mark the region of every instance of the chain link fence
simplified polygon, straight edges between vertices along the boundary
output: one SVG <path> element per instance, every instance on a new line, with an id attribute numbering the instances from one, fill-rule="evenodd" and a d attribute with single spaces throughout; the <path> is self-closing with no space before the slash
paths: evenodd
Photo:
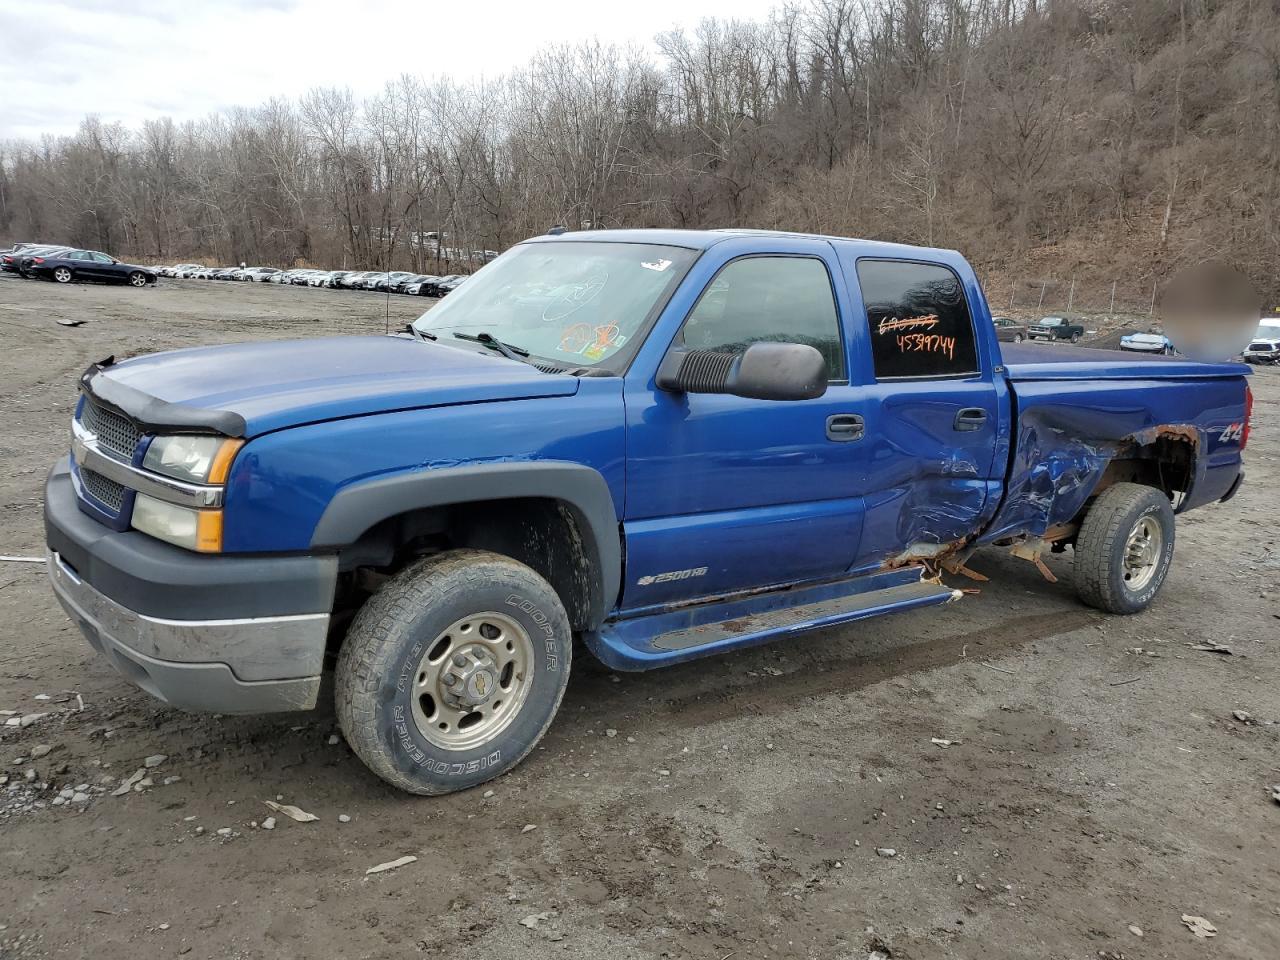
<path id="1" fill-rule="evenodd" d="M 1005 313 L 1015 317 L 1032 318 L 1046 315 L 1061 314 L 1132 319 L 1150 319 L 1154 317 L 1158 283 L 1153 281 L 1135 281 L 1128 279 L 1078 281 L 1078 279 L 1018 278 L 1005 282 L 1003 292 L 993 297 L 992 308 L 994 312 Z"/>

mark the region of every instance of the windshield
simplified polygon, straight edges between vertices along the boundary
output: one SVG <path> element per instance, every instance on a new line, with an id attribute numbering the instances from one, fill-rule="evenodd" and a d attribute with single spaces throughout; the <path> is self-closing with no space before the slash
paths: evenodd
<path id="1" fill-rule="evenodd" d="M 516 348 L 572 367 L 596 366 L 617 370 L 637 347 L 647 322 L 696 257 L 696 250 L 658 245 L 581 241 L 560 241 L 519 245 L 480 270 L 439 305 L 422 315 L 414 324 L 416 330 L 459 344 L 452 334 L 476 335 L 485 333 Z"/>
<path id="2" fill-rule="evenodd" d="M 1255 339 L 1280 339 L 1280 326 L 1276 326 L 1264 324 L 1259 327 L 1255 335 Z"/>

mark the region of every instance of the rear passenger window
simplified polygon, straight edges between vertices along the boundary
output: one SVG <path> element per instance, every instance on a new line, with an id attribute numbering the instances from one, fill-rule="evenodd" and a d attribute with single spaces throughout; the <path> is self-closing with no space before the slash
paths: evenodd
<path id="1" fill-rule="evenodd" d="M 677 341 L 690 348 L 739 354 L 754 342 L 780 342 L 805 344 L 817 348 L 826 361 L 829 381 L 837 381 L 845 378 L 842 341 L 830 277 L 822 261 L 806 257 L 752 256 L 727 263 L 710 283 L 687 318 Z"/>
<path id="2" fill-rule="evenodd" d="M 859 260 L 856 267 L 867 316 L 876 379 L 954 376 L 976 373 L 978 368 L 973 327 L 962 284 L 950 269 L 936 265 L 897 261 Z"/>

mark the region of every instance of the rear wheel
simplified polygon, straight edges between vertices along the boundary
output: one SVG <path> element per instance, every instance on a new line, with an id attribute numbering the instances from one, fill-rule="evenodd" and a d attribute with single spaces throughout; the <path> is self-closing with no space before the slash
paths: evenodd
<path id="1" fill-rule="evenodd" d="M 350 628 L 337 663 L 336 694 L 338 722 L 350 746 L 372 771 L 389 783 L 416 794 L 442 794 L 474 786 L 510 770 L 531 751 L 550 725 L 566 688 L 573 645 L 567 616 L 554 589 L 532 569 L 509 558 L 484 551 L 459 550 L 429 558 L 407 567 L 365 604 Z"/>
<path id="2" fill-rule="evenodd" d="M 1081 338 L 1081 334 L 1077 332 L 1071 334 L 1070 342 L 1074 344 L 1079 342 Z"/>
<path id="3" fill-rule="evenodd" d="M 1175 539 L 1175 518 L 1168 496 L 1155 488 L 1131 483 L 1118 483 L 1104 491 L 1094 502 L 1086 514 L 1075 543 L 1074 575 L 1078 594 L 1086 604 L 1112 613 L 1127 614 L 1139 612 L 1149 605 L 1164 582 L 1172 559 Z"/>
<path id="4" fill-rule="evenodd" d="M 1013 342 L 1018 345 L 1024 341 L 1024 336 L 1020 333 L 1014 335 Z"/>
<path id="5" fill-rule="evenodd" d="M 54 269 L 52 276 L 54 280 L 59 283 L 69 283 L 73 278 L 72 272 L 69 268 L 63 267 L 58 267 Z"/>

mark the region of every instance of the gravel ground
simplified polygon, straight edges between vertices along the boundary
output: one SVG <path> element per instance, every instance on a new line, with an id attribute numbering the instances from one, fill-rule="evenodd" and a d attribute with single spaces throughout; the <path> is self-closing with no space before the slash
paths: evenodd
<path id="1" fill-rule="evenodd" d="M 1031 565 L 991 550 L 970 563 L 993 579 L 961 603 L 819 632 L 804 639 L 642 675 L 616 676 L 580 660 L 557 721 L 539 750 L 512 774 L 483 788 L 439 799 L 407 798 L 373 778 L 335 735 L 332 711 L 264 719 L 185 715 L 153 701 L 108 670 L 59 610 L 39 564 L 0 562 L 0 710 L 14 711 L 0 741 L 0 957 L 356 957 L 794 958 L 1275 958 L 1280 942 L 1280 807 L 1268 788 L 1280 782 L 1280 553 L 1274 523 L 1280 428 L 1280 370 L 1258 370 L 1248 482 L 1236 500 L 1180 517 L 1178 555 L 1160 600 L 1142 616 L 1112 619 L 1078 604 L 1070 587 L 1070 553 L 1047 561 L 1064 582 L 1049 585 Z M 168 280 L 153 289 L 102 288 L 0 279 L 1 555 L 41 553 L 41 482 L 66 445 L 76 376 L 91 360 L 200 343 L 382 330 L 388 302 L 374 294 Z M 425 302 L 393 296 L 391 327 L 415 317 Z M 266 802 L 292 803 L 320 818 L 299 824 Z M 1197 939 L 1182 915 L 1207 919 L 1217 937 Z M 367 877 L 369 867 L 407 856 L 417 861 Z M 1204 642 L 1226 644 L 1231 655 L 1191 649 Z M 57 318 L 92 321 L 68 329 Z"/>

